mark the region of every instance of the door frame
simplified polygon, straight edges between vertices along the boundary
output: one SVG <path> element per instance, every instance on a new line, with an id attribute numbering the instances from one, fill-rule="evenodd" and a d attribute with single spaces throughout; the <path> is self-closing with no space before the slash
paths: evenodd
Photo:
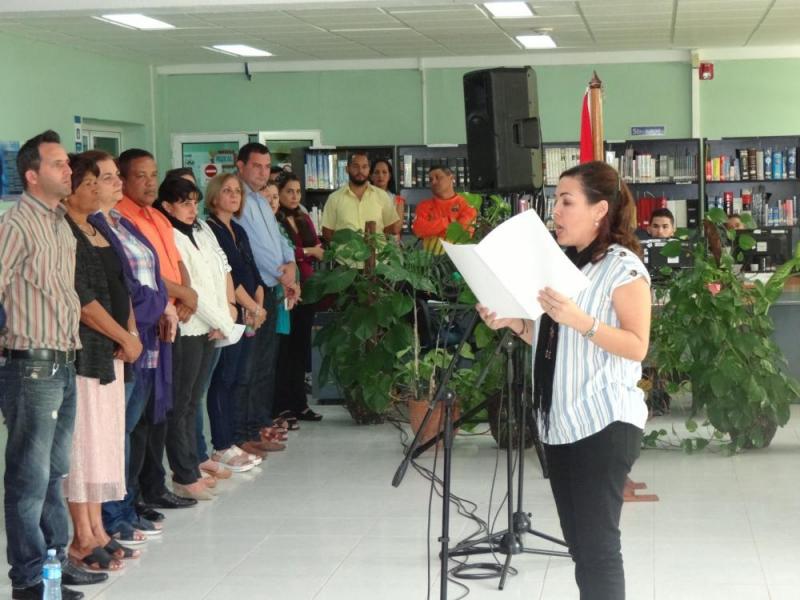
<path id="1" fill-rule="evenodd" d="M 249 134 L 240 132 L 233 132 L 229 133 L 214 133 L 204 134 L 200 133 L 184 134 L 171 134 L 171 162 L 172 168 L 180 168 L 182 165 L 182 145 L 185 143 L 203 143 L 226 142 L 238 142 L 240 147 L 248 143 L 249 139 Z"/>

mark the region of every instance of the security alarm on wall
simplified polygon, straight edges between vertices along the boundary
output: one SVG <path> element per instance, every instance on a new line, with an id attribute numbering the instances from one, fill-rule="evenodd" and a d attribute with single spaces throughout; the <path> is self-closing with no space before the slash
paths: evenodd
<path id="1" fill-rule="evenodd" d="M 701 62 L 699 65 L 699 80 L 712 80 L 714 76 L 714 67 L 713 63 L 707 62 Z"/>

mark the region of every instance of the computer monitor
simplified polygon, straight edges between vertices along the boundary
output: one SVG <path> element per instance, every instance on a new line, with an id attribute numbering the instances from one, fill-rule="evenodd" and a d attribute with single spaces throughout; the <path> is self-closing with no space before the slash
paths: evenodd
<path id="1" fill-rule="evenodd" d="M 664 267 L 669 267 L 673 269 L 682 269 L 691 267 L 693 263 L 693 256 L 689 242 L 684 240 L 680 241 L 681 245 L 681 250 L 678 256 L 672 257 L 665 256 L 660 252 L 666 244 L 676 239 L 674 238 L 651 238 L 640 241 L 643 253 L 643 261 L 652 278 L 659 278 L 663 277 L 661 270 Z"/>
<path id="2" fill-rule="evenodd" d="M 748 234 L 754 238 L 756 244 L 751 250 L 742 251 L 743 259 L 743 270 L 750 272 L 763 272 L 772 271 L 785 262 L 792 256 L 792 228 L 787 226 L 782 228 L 769 228 L 737 231 L 738 235 Z M 735 243 L 733 249 L 734 257 L 738 256 L 739 252 L 738 244 Z"/>

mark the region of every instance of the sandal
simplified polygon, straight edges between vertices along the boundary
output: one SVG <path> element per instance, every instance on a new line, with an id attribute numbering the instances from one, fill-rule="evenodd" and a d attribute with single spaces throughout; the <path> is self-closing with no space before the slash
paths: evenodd
<path id="1" fill-rule="evenodd" d="M 227 470 L 238 473 L 249 471 L 255 466 L 248 458 L 236 452 L 232 446 L 223 452 L 215 452 L 213 458 L 215 461 L 225 466 Z"/>
<path id="2" fill-rule="evenodd" d="M 137 515 L 136 520 L 131 523 L 132 527 L 147 536 L 157 536 L 163 534 L 163 528 L 162 524 L 155 524 L 144 518 Z"/>
<path id="3" fill-rule="evenodd" d="M 310 407 L 306 407 L 303 411 L 298 414 L 297 417 L 299 420 L 312 421 L 320 421 L 323 419 L 323 415 L 320 414 L 313 411 Z"/>
<path id="4" fill-rule="evenodd" d="M 283 442 L 288 441 L 288 435 L 281 428 L 273 427 L 265 427 L 260 430 L 260 438 L 262 441 Z"/>
<path id="5" fill-rule="evenodd" d="M 273 420 L 273 427 L 275 426 L 282 427 L 290 431 L 294 431 L 299 429 L 298 419 L 292 412 L 287 410 L 282 412 L 277 418 Z"/>
<path id="6" fill-rule="evenodd" d="M 200 470 L 212 476 L 217 479 L 229 479 L 233 473 L 228 469 L 221 465 L 216 460 L 208 459 L 199 465 Z"/>
<path id="7" fill-rule="evenodd" d="M 141 551 L 136 549 L 130 548 L 119 543 L 112 538 L 103 548 L 108 554 L 117 559 L 138 559 L 141 555 Z"/>
<path id="8" fill-rule="evenodd" d="M 139 531 L 131 527 L 127 527 L 111 535 L 112 539 L 130 546 L 146 544 L 148 541 L 148 537 L 143 534 Z"/>
<path id="9" fill-rule="evenodd" d="M 79 567 L 94 572 L 115 572 L 120 571 L 125 568 L 124 563 L 110 555 L 103 547 L 97 546 L 87 555 L 83 557 L 77 557 L 71 554 L 69 556 L 72 561 Z"/>

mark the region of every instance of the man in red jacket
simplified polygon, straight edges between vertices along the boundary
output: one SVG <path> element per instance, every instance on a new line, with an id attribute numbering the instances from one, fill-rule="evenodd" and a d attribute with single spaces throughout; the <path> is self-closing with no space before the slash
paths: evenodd
<path id="1" fill-rule="evenodd" d="M 432 166 L 429 172 L 430 186 L 434 196 L 419 203 L 415 212 L 415 218 L 412 228 L 415 235 L 423 240 L 423 246 L 426 250 L 438 254 L 442 252 L 441 239 L 445 237 L 448 226 L 453 222 L 458 222 L 472 233 L 472 225 L 477 215 L 477 211 L 461 196 L 454 191 L 454 177 L 452 172 L 447 166 Z"/>

